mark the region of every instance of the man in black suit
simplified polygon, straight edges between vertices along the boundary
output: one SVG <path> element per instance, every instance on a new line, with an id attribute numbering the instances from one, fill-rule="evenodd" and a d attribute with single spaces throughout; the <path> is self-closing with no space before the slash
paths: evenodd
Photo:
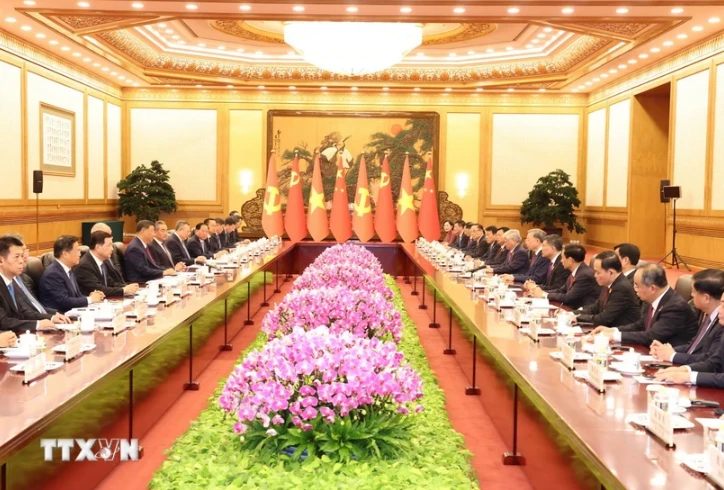
<path id="1" fill-rule="evenodd" d="M 622 266 L 618 257 L 613 251 L 606 251 L 597 255 L 594 260 L 593 266 L 595 278 L 601 290 L 598 300 L 593 304 L 580 309 L 581 313 L 577 315 L 577 321 L 611 327 L 616 327 L 633 323 L 640 319 L 640 305 L 632 285 L 621 272 Z"/>
<path id="2" fill-rule="evenodd" d="M 487 255 L 483 260 L 486 266 L 501 265 L 507 258 L 505 244 L 505 233 L 510 229 L 507 227 L 501 227 L 496 229 L 495 238 L 495 244 L 491 246 Z"/>
<path id="3" fill-rule="evenodd" d="M 669 361 L 675 364 L 684 365 L 705 361 L 716 355 L 719 349 L 719 342 L 724 330 L 721 325 L 724 321 L 724 315 L 720 315 L 722 306 L 721 299 L 724 288 L 724 272 L 716 269 L 707 269 L 695 273 L 692 278 L 692 298 L 694 305 L 700 313 L 699 328 L 697 334 L 691 342 L 674 348 L 668 343 L 664 344 L 655 339 L 651 346 L 651 355 L 661 360 Z"/>
<path id="4" fill-rule="evenodd" d="M 176 222 L 175 233 L 169 233 L 168 237 L 165 243 L 166 247 L 171 253 L 174 263 L 182 262 L 187 266 L 194 265 L 195 263 L 204 264 L 207 258 L 203 256 L 192 256 L 188 249 L 186 242 L 189 237 L 191 228 L 188 222 L 180 220 Z"/>
<path id="5" fill-rule="evenodd" d="M 472 223 L 467 223 L 463 220 L 459 220 L 454 224 L 454 228 L 458 234 L 456 240 L 449 246 L 460 250 L 464 250 L 468 247 L 471 234 L 472 230 Z"/>
<path id="6" fill-rule="evenodd" d="M 525 242 L 527 249 L 533 253 L 528 269 L 525 273 L 516 275 L 510 274 L 503 275 L 501 279 L 508 283 L 516 282 L 519 283 L 524 283 L 528 281 L 532 281 L 537 284 L 541 284 L 545 281 L 550 264 L 550 260 L 544 257 L 542 252 L 543 246 L 543 242 L 546 236 L 545 232 L 539 229 L 529 229 Z"/>
<path id="7" fill-rule="evenodd" d="M 224 248 L 234 248 L 236 244 L 234 232 L 235 232 L 236 223 L 234 219 L 228 216 L 223 222 L 223 231 L 220 236 Z"/>
<path id="8" fill-rule="evenodd" d="M 530 263 L 528 253 L 521 244 L 522 238 L 519 231 L 515 229 L 511 229 L 504 233 L 505 247 L 507 252 L 505 261 L 501 264 L 486 268 L 497 275 L 511 274 L 514 275 L 523 274 L 530 268 Z"/>
<path id="9" fill-rule="evenodd" d="M 562 264 L 571 274 L 564 285 L 556 289 L 544 290 L 538 286 L 531 290 L 531 296 L 539 298 L 545 297 L 552 301 L 560 302 L 572 309 L 576 309 L 595 303 L 600 293 L 600 287 L 596 282 L 593 270 L 585 263 L 586 249 L 579 244 L 569 244 L 563 249 L 562 258 Z"/>
<path id="10" fill-rule="evenodd" d="M 203 222 L 196 224 L 195 228 L 194 235 L 189 238 L 186 243 L 187 248 L 192 257 L 203 256 L 207 259 L 212 259 L 214 255 L 209 246 L 207 241 L 208 237 L 208 227 Z"/>
<path id="11" fill-rule="evenodd" d="M 615 342 L 621 342 L 627 344 L 638 344 L 649 346 L 656 340 L 665 343 L 669 343 L 674 347 L 689 343 L 696 336 L 698 329 L 697 317 L 684 299 L 677 293 L 669 287 L 664 269 L 658 264 L 649 263 L 637 268 L 634 279 L 636 293 L 643 302 L 641 318 L 636 322 L 616 328 L 599 326 L 594 330 L 594 334 L 602 333 L 610 337 Z"/>
<path id="12" fill-rule="evenodd" d="M 18 289 L 15 279 L 22 273 L 25 261 L 22 241 L 15 237 L 8 235 L 0 237 L 0 331 L 7 331 L 22 332 L 56 328 L 55 323 L 71 323 L 70 319 L 58 313 L 52 315 L 40 313 L 27 302 L 24 296 Z"/>
<path id="13" fill-rule="evenodd" d="M 21 275 L 14 278 L 14 283 L 16 287 L 15 292 L 17 294 L 22 294 L 27 303 L 35 309 L 39 313 L 46 315 L 54 315 L 57 311 L 54 309 L 44 307 L 37 298 L 37 286 L 31 277 L 26 272 L 28 262 L 30 255 L 29 250 L 23 240 L 22 236 L 18 234 L 12 234 L 8 235 L 16 238 L 21 242 L 23 242 L 23 252 L 24 250 L 23 263 L 24 271 Z"/>
<path id="14" fill-rule="evenodd" d="M 233 231 L 233 242 L 236 243 L 240 242 L 241 240 L 239 232 L 239 228 L 241 225 L 241 216 L 238 211 L 231 211 L 230 216 L 235 222 L 235 227 Z"/>
<path id="15" fill-rule="evenodd" d="M 156 264 L 165 269 L 170 268 L 174 268 L 179 271 L 183 271 L 187 268 L 183 262 L 174 262 L 172 254 L 166 245 L 169 235 L 167 226 L 165 222 L 161 220 L 159 220 L 154 223 L 154 238 L 148 246 L 151 251 L 151 254 Z"/>
<path id="16" fill-rule="evenodd" d="M 226 253 L 221 241 L 220 235 L 221 229 L 220 231 L 221 226 L 218 221 L 214 218 L 206 218 L 204 221 L 208 228 L 208 237 L 206 241 L 206 245 L 207 245 L 212 254 L 218 254 L 220 252 Z"/>
<path id="17" fill-rule="evenodd" d="M 120 276 L 123 281 L 125 281 L 123 274 L 123 268 L 121 260 L 117 251 L 114 246 L 113 254 L 110 259 L 112 265 L 115 270 L 115 273 Z M 91 228 L 90 232 L 91 234 L 97 231 L 104 231 L 112 236 L 113 234 L 111 228 L 107 224 L 102 222 L 98 222 Z"/>
<path id="18" fill-rule="evenodd" d="M 155 230 L 153 222 L 146 220 L 142 220 L 137 223 L 137 236 L 127 245 L 124 257 L 124 261 L 126 276 L 127 280 L 139 283 L 143 283 L 169 275 L 176 275 L 177 270 L 174 268 L 164 268 L 156 263 L 148 246 L 154 238 Z"/>
<path id="19" fill-rule="evenodd" d="M 56 260 L 46 268 L 39 282 L 39 298 L 42 304 L 62 312 L 66 312 L 75 308 L 80 308 L 103 301 L 105 296 L 101 291 L 93 290 L 86 297 L 81 291 L 74 273 L 72 269 L 79 264 L 80 256 L 79 239 L 75 236 L 69 235 L 61 235 L 54 243 L 53 253 Z"/>
<path id="20" fill-rule="evenodd" d="M 548 260 L 548 264 L 543 282 L 538 284 L 530 280 L 526 281 L 524 285 L 527 294 L 531 294 L 536 286 L 540 286 L 544 291 L 556 290 L 564 286 L 570 275 L 570 271 L 563 266 L 562 257 L 563 241 L 559 235 L 553 234 L 545 236 L 541 249 L 541 255 Z"/>
<path id="21" fill-rule="evenodd" d="M 484 231 L 481 224 L 476 223 L 471 226 L 471 233 L 467 248 L 463 250 L 466 254 L 465 260 L 479 259 L 487 253 L 489 246 L 484 237 Z"/>
<path id="22" fill-rule="evenodd" d="M 90 235 L 89 250 L 80 260 L 79 264 L 75 267 L 74 272 L 80 289 L 83 294 L 88 294 L 96 290 L 100 291 L 107 297 L 121 297 L 134 294 L 138 291 L 139 287 L 137 283 L 126 284 L 110 262 L 113 251 L 112 236 L 104 231 L 96 231 Z"/>
<path id="23" fill-rule="evenodd" d="M 633 287 L 634 281 L 634 273 L 640 259 L 640 250 L 636 245 L 629 243 L 623 243 L 615 246 L 614 251 L 618 256 L 622 265 L 622 272 L 629 280 Z"/>

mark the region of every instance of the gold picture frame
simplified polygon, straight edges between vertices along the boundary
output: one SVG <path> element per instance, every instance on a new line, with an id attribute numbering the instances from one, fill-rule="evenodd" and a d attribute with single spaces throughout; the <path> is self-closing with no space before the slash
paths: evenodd
<path id="1" fill-rule="evenodd" d="M 39 155 L 40 169 L 46 175 L 75 177 L 76 173 L 75 116 L 74 112 L 63 109 L 44 103 L 40 103 L 40 115 L 39 119 L 40 131 L 40 151 Z"/>

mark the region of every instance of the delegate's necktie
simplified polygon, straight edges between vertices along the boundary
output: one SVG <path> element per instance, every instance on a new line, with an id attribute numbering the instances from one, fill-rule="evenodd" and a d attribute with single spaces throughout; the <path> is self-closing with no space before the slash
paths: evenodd
<path id="1" fill-rule="evenodd" d="M 18 308 L 14 290 L 13 282 L 11 281 L 7 286 L 9 294 L 14 306 L 16 311 L 19 311 Z"/>
<path id="2" fill-rule="evenodd" d="M 199 241 L 201 245 L 202 250 L 202 254 L 204 254 L 205 256 L 206 252 L 205 249 L 204 240 L 199 240 Z"/>
<path id="3" fill-rule="evenodd" d="M 534 267 L 533 266 L 538 258 L 538 254 L 536 253 L 534 253 L 530 263 L 530 267 Z"/>
<path id="4" fill-rule="evenodd" d="M 653 305 L 649 304 L 646 316 L 646 320 L 645 331 L 648 331 L 651 327 L 653 322 L 654 312 Z"/>
<path id="5" fill-rule="evenodd" d="M 107 287 L 108 285 L 107 278 L 107 274 L 106 267 L 105 263 L 101 263 L 101 267 L 100 267 L 103 280 L 105 286 Z"/>
<path id="6" fill-rule="evenodd" d="M 179 238 L 178 238 L 180 242 L 185 255 L 187 259 L 189 259 L 191 258 L 189 253 L 186 247 L 184 242 L 179 237 Z"/>
<path id="7" fill-rule="evenodd" d="M 16 286 L 17 285 L 24 294 L 25 296 L 36 310 L 37 311 L 42 314 L 47 314 L 47 310 L 40 304 L 30 292 L 20 279 L 16 277 L 14 281 Z"/>
<path id="8" fill-rule="evenodd" d="M 687 351 L 688 354 L 692 354 L 708 330 L 711 324 L 710 318 L 708 315 L 704 315 L 700 324 L 699 332 Z"/>
<path id="9" fill-rule="evenodd" d="M 150 261 L 153 265 L 156 265 L 156 263 L 152 256 L 150 249 L 147 247 L 145 247 L 145 250 L 148 257 Z"/>
<path id="10" fill-rule="evenodd" d="M 82 297 L 79 287 L 72 271 L 72 270 L 68 272 L 68 277 L 70 281 L 71 285 L 71 291 L 74 295 L 74 297 Z"/>
<path id="11" fill-rule="evenodd" d="M 546 280 L 550 279 L 550 277 L 554 268 L 554 265 L 552 261 L 549 265 L 547 273 Z"/>
<path id="12" fill-rule="evenodd" d="M 611 287 L 608 287 L 603 289 L 601 293 L 602 295 L 602 308 L 605 308 L 607 302 L 611 291 Z"/>
<path id="13" fill-rule="evenodd" d="M 567 289 L 570 290 L 575 281 L 575 277 L 572 273 L 568 280 L 568 284 Z"/>
<path id="14" fill-rule="evenodd" d="M 167 248 L 166 248 L 164 243 L 161 243 L 161 247 L 168 257 L 171 263 L 172 264 L 173 264 L 173 260 L 172 256 Z"/>

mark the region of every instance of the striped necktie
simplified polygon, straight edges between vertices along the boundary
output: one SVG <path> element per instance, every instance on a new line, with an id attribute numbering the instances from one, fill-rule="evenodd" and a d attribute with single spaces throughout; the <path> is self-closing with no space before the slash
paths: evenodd
<path id="1" fill-rule="evenodd" d="M 699 332 L 687 351 L 688 354 L 692 354 L 705 335 L 708 331 L 712 323 L 713 323 L 708 315 L 704 314 L 701 321 L 700 326 Z"/>
<path id="2" fill-rule="evenodd" d="M 16 285 L 23 293 L 28 300 L 37 311 L 42 314 L 47 314 L 47 310 L 39 303 L 26 287 L 22 281 L 17 276 L 14 280 Z"/>

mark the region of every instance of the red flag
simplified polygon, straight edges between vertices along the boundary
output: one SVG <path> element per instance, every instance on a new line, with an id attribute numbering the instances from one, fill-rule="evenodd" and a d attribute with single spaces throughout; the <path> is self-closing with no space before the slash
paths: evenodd
<path id="1" fill-rule="evenodd" d="M 293 161 L 286 211 L 284 218 L 285 224 L 285 228 L 289 237 L 292 242 L 298 242 L 307 236 L 307 230 L 304 209 L 301 180 L 299 170 L 299 159 L 297 153 Z"/>
<path id="2" fill-rule="evenodd" d="M 431 155 L 428 160 L 424 183 L 422 200 L 418 219 L 419 229 L 422 236 L 428 241 L 439 240 L 441 235 L 440 227 L 438 206 L 436 196 L 434 180 L 432 176 L 433 165 Z"/>
<path id="3" fill-rule="evenodd" d="M 341 153 L 338 160 L 335 187 L 330 218 L 330 228 L 336 240 L 341 243 L 347 241 L 352 235 L 352 229 L 349 209 L 349 205 Z"/>
<path id="4" fill-rule="evenodd" d="M 394 210 L 390 182 L 390 170 L 387 156 L 385 156 L 382 165 L 379 191 L 374 218 L 374 228 L 381 241 L 387 243 L 392 242 L 396 237 Z"/>
<path id="5" fill-rule="evenodd" d="M 262 221 L 262 226 L 265 233 L 268 237 L 277 236 L 281 237 L 284 232 L 284 227 L 281 206 L 281 197 L 279 192 L 275 158 L 273 150 L 268 163 L 267 185 L 264 198 Z"/>
<path id="6" fill-rule="evenodd" d="M 327 218 L 327 212 L 325 206 L 324 194 L 319 157 L 319 153 L 316 152 L 314 162 L 312 184 L 309 197 L 307 221 L 307 226 L 310 234 L 315 241 L 322 241 L 329 235 L 329 228 Z"/>
<path id="7" fill-rule="evenodd" d="M 407 243 L 413 242 L 418 236 L 417 222 L 414 204 L 414 196 L 412 191 L 412 187 L 409 160 L 409 156 L 406 155 L 403 170 L 399 199 L 398 198 L 397 227 L 398 231 L 403 240 Z"/>
<path id="8" fill-rule="evenodd" d="M 359 170 L 355 198 L 353 219 L 352 219 L 354 231 L 361 242 L 368 242 L 374 235 L 374 228 L 373 217 L 371 211 L 371 201 L 367 174 L 365 157 L 362 154 Z"/>

